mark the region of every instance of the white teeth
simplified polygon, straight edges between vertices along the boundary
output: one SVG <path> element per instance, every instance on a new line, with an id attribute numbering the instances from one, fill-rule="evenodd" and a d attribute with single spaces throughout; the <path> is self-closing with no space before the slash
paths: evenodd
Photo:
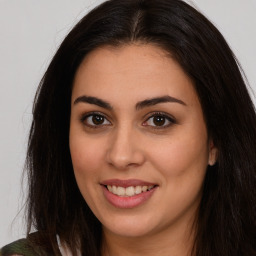
<path id="1" fill-rule="evenodd" d="M 126 188 L 118 186 L 118 187 L 114 185 L 112 187 L 111 185 L 107 185 L 107 189 L 112 193 L 119 196 L 132 196 L 137 195 L 144 192 L 151 190 L 154 186 L 135 186 L 137 187 L 130 186 Z"/>
<path id="2" fill-rule="evenodd" d="M 141 186 L 136 186 L 135 190 L 135 194 L 140 194 L 142 191 Z"/>
<path id="3" fill-rule="evenodd" d="M 146 192 L 148 187 L 147 186 L 143 186 L 142 189 L 143 192 Z"/>
<path id="4" fill-rule="evenodd" d="M 125 196 L 125 188 L 123 187 L 117 187 L 117 188 L 116 192 L 118 196 Z"/>
<path id="5" fill-rule="evenodd" d="M 111 192 L 115 194 L 117 194 L 117 187 L 116 186 L 112 186 L 112 191 Z"/>
<path id="6" fill-rule="evenodd" d="M 134 196 L 135 195 L 135 191 L 134 187 L 130 186 L 131 187 L 127 187 L 126 190 L 126 196 Z"/>

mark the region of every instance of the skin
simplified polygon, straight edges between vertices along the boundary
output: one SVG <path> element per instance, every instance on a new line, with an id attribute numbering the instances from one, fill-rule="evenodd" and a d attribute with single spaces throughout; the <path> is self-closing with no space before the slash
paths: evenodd
<path id="1" fill-rule="evenodd" d="M 89 206 L 103 226 L 103 238 L 102 255 L 141 255 L 145 253 L 149 255 L 171 255 L 175 256 L 189 255 L 193 241 L 194 230 L 193 225 L 201 197 L 202 186 L 208 164 L 214 164 L 217 150 L 208 136 L 201 106 L 192 82 L 179 65 L 161 49 L 155 46 L 147 44 L 133 44 L 120 47 L 105 46 L 92 51 L 83 61 L 76 74 L 73 86 L 72 97 L 70 129 L 70 149 L 76 180 L 82 195 Z M 103 193 L 101 182 L 110 179 L 138 179 L 158 185 L 150 198 L 141 205 L 127 209 L 121 209 L 114 206 L 107 201 Z M 174 102 L 162 102 L 157 104 L 136 109 L 138 102 L 162 96 L 169 96 L 178 100 Z M 103 100 L 111 105 L 111 110 L 92 103 L 79 101 L 75 102 L 78 98 L 85 95 Z M 96 125 L 90 115 L 92 110 L 101 116 L 102 124 Z M 153 115 L 160 117 L 163 122 L 157 122 Z"/>

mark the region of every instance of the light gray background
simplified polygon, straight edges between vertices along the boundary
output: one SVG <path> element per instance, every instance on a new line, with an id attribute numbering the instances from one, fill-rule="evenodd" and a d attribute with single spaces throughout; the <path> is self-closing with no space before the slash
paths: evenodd
<path id="1" fill-rule="evenodd" d="M 23 237 L 25 233 L 22 206 L 26 192 L 26 184 L 21 185 L 21 177 L 25 156 L 26 144 L 31 117 L 32 100 L 38 84 L 57 47 L 65 35 L 78 20 L 93 7 L 103 1 L 91 0 L 0 0 L 0 125 L 0 208 L 0 247 L 18 238 Z M 193 2 L 188 0 L 208 17 L 222 32 L 240 61 L 252 88 L 256 92 L 256 28 L 256 0 L 194 0 Z"/>

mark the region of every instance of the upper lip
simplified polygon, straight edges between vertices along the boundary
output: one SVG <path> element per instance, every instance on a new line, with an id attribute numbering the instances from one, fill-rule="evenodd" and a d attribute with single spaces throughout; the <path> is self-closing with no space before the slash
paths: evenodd
<path id="1" fill-rule="evenodd" d="M 99 184 L 106 186 L 108 185 L 113 186 L 118 186 L 126 188 L 127 187 L 134 186 L 153 186 L 158 185 L 150 182 L 149 182 L 136 179 L 121 180 L 119 179 L 110 179 L 108 180 L 103 181 Z"/>

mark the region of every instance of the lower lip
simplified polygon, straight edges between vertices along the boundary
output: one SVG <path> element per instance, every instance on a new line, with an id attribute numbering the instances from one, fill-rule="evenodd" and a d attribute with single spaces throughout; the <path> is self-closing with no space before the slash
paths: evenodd
<path id="1" fill-rule="evenodd" d="M 129 208 L 133 208 L 142 204 L 146 202 L 153 194 L 156 190 L 157 186 L 148 191 L 140 193 L 140 194 L 132 196 L 127 196 L 122 197 L 114 194 L 109 191 L 105 186 L 102 186 L 104 195 L 108 201 L 110 203 L 114 206 L 118 208 L 122 208 L 126 209 Z"/>

